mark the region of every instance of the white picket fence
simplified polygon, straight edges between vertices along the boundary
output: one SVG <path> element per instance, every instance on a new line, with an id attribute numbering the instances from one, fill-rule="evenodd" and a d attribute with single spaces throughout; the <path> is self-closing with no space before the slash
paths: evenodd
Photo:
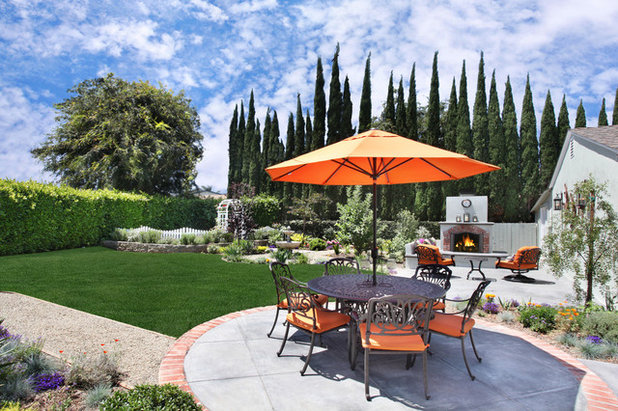
<path id="1" fill-rule="evenodd" d="M 161 237 L 164 238 L 180 239 L 184 234 L 193 234 L 197 236 L 202 236 L 208 231 L 204 230 L 199 230 L 191 228 L 185 227 L 173 230 L 160 230 L 156 229 L 146 226 L 141 226 L 138 228 L 130 229 L 128 230 L 129 236 L 138 234 L 142 232 L 151 231 L 156 231 L 161 233 Z"/>

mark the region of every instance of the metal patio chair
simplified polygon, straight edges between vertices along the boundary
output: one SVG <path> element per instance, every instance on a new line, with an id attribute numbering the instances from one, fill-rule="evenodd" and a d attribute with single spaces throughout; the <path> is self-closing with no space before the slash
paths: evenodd
<path id="1" fill-rule="evenodd" d="M 509 269 L 513 274 L 504 277 L 505 280 L 530 283 L 535 281 L 535 279 L 527 276 L 522 275 L 532 270 L 538 270 L 538 265 L 541 253 L 541 249 L 538 247 L 532 246 L 520 247 L 514 255 L 503 260 L 499 257 L 495 264 L 495 267 L 501 269 Z"/>
<path id="2" fill-rule="evenodd" d="M 372 401 L 369 392 L 369 355 L 374 354 L 407 354 L 406 369 L 414 365 L 417 354 L 422 354 L 423 362 L 423 373 L 425 397 L 429 400 L 427 376 L 428 326 L 432 311 L 433 300 L 421 296 L 411 295 L 390 295 L 369 300 L 367 313 L 358 325 L 361 341 L 361 345 L 364 350 L 364 372 L 365 394 L 367 400 Z M 351 369 L 355 368 L 357 352 L 356 343 L 352 343 L 352 348 L 354 352 L 352 356 Z"/>
<path id="3" fill-rule="evenodd" d="M 469 299 L 456 301 L 467 301 L 467 305 L 463 310 L 453 313 L 434 313 L 434 317 L 429 322 L 429 329 L 430 333 L 435 333 L 451 337 L 460 339 L 463 358 L 468 372 L 472 380 L 476 378 L 471 372 L 466 356 L 464 342 L 466 335 L 470 335 L 470 340 L 477 360 L 481 363 L 482 359 L 478 354 L 474 342 L 472 331 L 475 321 L 472 317 L 477 308 L 484 291 L 491 281 L 481 281 L 478 286 Z"/>
<path id="4" fill-rule="evenodd" d="M 326 332 L 338 329 L 350 323 L 350 316 L 334 311 L 330 311 L 323 308 L 318 304 L 314 294 L 303 284 L 286 277 L 281 277 L 281 285 L 285 292 L 288 303 L 288 313 L 286 317 L 286 331 L 280 348 L 276 355 L 281 356 L 288 337 L 290 325 L 311 335 L 310 348 L 303 367 L 300 372 L 303 376 L 310 361 L 315 343 L 315 339 L 316 335 L 320 337 Z"/>

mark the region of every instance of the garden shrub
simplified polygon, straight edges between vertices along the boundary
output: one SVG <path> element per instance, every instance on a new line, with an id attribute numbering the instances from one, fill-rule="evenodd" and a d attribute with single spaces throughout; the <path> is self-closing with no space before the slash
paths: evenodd
<path id="1" fill-rule="evenodd" d="M 309 261 L 307 255 L 302 253 L 294 253 L 293 256 L 294 257 L 293 260 L 295 264 L 308 264 Z"/>
<path id="2" fill-rule="evenodd" d="M 168 384 L 164 385 L 138 385 L 133 389 L 126 391 L 118 391 L 101 403 L 100 407 L 101 411 L 122 409 L 127 411 L 138 410 L 194 410 L 199 411 L 201 409 L 194 401 L 190 394 L 181 390 L 178 386 Z"/>
<path id="3" fill-rule="evenodd" d="M 275 260 L 281 263 L 286 263 L 288 259 L 292 258 L 292 251 L 288 249 L 277 249 L 271 253 L 271 257 Z"/>
<path id="4" fill-rule="evenodd" d="M 304 220 L 293 219 L 295 220 L 290 220 L 285 223 L 288 226 L 293 230 L 297 232 L 302 232 L 304 226 L 304 233 L 313 237 L 328 238 L 333 238 L 337 230 L 336 230 L 335 226 L 337 222 L 336 220 L 327 220 L 315 219 L 303 221 Z"/>
<path id="5" fill-rule="evenodd" d="M 19 254 L 96 245 L 118 227 L 130 228 L 146 225 L 160 229 L 173 229 L 183 227 L 190 227 L 198 229 L 207 229 L 214 226 L 218 201 L 211 199 L 153 196 L 120 192 L 113 190 L 80 190 L 65 186 L 38 183 L 33 181 L 21 182 L 0 178 L 0 255 Z"/>
<path id="6" fill-rule="evenodd" d="M 313 251 L 321 251 L 326 249 L 326 241 L 325 241 L 320 238 L 312 238 L 309 242 L 309 249 Z"/>
<path id="7" fill-rule="evenodd" d="M 599 336 L 604 340 L 618 345 L 618 312 L 602 311 L 589 313 L 583 322 L 583 330 L 589 335 Z"/>
<path id="8" fill-rule="evenodd" d="M 255 223 L 258 227 L 270 226 L 281 218 L 282 210 L 281 201 L 276 197 L 264 194 L 260 194 L 250 199 L 251 214 Z"/>
<path id="9" fill-rule="evenodd" d="M 141 243 L 158 243 L 161 239 L 161 234 L 159 231 L 153 230 L 147 230 L 149 231 L 144 231 L 139 233 L 137 237 L 137 241 Z"/>
<path id="10" fill-rule="evenodd" d="M 91 357 L 82 354 L 74 358 L 70 369 L 66 376 L 66 383 L 81 388 L 85 388 L 89 389 L 104 384 L 111 386 L 115 386 L 120 382 L 122 375 L 118 366 L 117 355 L 113 353 L 102 353 L 97 356 Z"/>
<path id="11" fill-rule="evenodd" d="M 550 306 L 542 305 L 537 305 L 535 306 L 530 306 L 521 311 L 519 319 L 523 326 L 540 333 L 547 333 L 555 328 L 555 319 L 557 311 L 556 309 Z"/>
<path id="12" fill-rule="evenodd" d="M 185 245 L 193 245 L 197 244 L 196 237 L 196 235 L 194 234 L 182 234 L 181 238 L 180 239 L 180 244 Z"/>
<path id="13" fill-rule="evenodd" d="M 88 390 L 85 395 L 84 400 L 85 405 L 89 408 L 98 408 L 101 403 L 109 397 L 110 397 L 112 393 L 112 389 L 109 385 L 105 384 L 100 384 Z"/>

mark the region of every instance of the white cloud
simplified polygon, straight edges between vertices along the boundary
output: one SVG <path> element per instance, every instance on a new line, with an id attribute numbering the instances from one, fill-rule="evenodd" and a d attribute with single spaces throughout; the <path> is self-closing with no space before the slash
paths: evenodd
<path id="1" fill-rule="evenodd" d="M 203 20 L 208 20 L 218 22 L 222 22 L 228 19 L 223 10 L 216 6 L 206 1 L 200 0 L 191 0 L 190 2 L 196 10 L 194 14 L 198 19 Z"/>
<path id="2" fill-rule="evenodd" d="M 235 3 L 230 7 L 230 11 L 235 14 L 244 13 L 249 13 L 254 12 L 271 9 L 277 7 L 278 5 L 276 0 L 252 0 L 243 2 Z"/>
<path id="3" fill-rule="evenodd" d="M 10 86 L 0 86 L 0 178 L 10 178 L 20 180 L 34 179 L 52 181 L 52 176 L 44 172 L 42 166 L 31 156 L 29 151 L 43 142 L 47 133 L 51 131 L 54 123 L 54 114 L 51 108 L 41 104 L 35 103 L 27 96 L 28 92 L 19 88 Z"/>

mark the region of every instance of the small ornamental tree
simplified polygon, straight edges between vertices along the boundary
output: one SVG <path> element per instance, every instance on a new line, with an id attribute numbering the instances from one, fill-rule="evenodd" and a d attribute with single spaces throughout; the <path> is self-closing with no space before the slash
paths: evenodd
<path id="1" fill-rule="evenodd" d="M 359 254 L 363 251 L 370 249 L 372 240 L 372 220 L 373 212 L 371 208 L 371 197 L 368 195 L 363 196 L 362 188 L 357 186 L 347 188 L 347 204 L 337 204 L 337 209 L 340 215 L 339 219 L 336 224 L 338 238 L 342 243 L 354 245 L 355 253 Z"/>
<path id="2" fill-rule="evenodd" d="M 568 200 L 561 213 L 561 218 L 553 221 L 550 232 L 544 238 L 544 257 L 555 277 L 561 277 L 565 271 L 569 270 L 575 271 L 574 287 L 578 299 L 585 293 L 580 284 L 581 280 L 586 281 L 585 299 L 586 305 L 592 301 L 594 285 L 600 287 L 604 292 L 608 309 L 612 308 L 615 301 L 616 291 L 609 282 L 614 279 L 614 286 L 618 285 L 618 277 L 616 273 L 618 238 L 618 223 L 616 213 L 611 204 L 602 198 L 606 193 L 606 184 L 600 184 L 591 177 L 576 184 L 573 192 L 568 194 Z"/>

